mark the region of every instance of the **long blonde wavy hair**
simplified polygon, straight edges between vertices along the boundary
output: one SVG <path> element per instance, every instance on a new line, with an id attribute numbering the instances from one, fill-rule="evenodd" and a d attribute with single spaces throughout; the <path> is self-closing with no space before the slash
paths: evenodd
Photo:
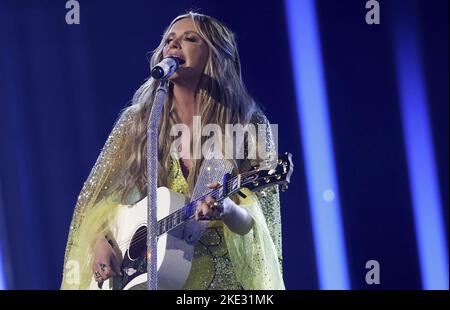
<path id="1" fill-rule="evenodd" d="M 235 36 L 231 30 L 221 22 L 212 17 L 194 12 L 189 12 L 175 18 L 166 29 L 159 45 L 153 52 L 150 62 L 151 68 L 163 59 L 163 50 L 168 32 L 174 23 L 185 18 L 191 18 L 199 34 L 206 43 L 209 49 L 209 54 L 200 83 L 197 94 L 201 99 L 199 114 L 201 118 L 202 125 L 212 123 L 218 124 L 223 130 L 225 124 L 247 124 L 255 113 L 260 112 L 260 108 L 248 93 L 242 80 L 240 63 Z M 122 113 L 132 112 L 137 113 L 136 122 L 134 122 L 130 131 L 133 141 L 129 157 L 125 163 L 122 174 L 117 183 L 117 188 L 122 191 L 122 201 L 126 202 L 131 191 L 136 186 L 141 194 L 146 192 L 147 179 L 146 166 L 146 128 L 149 115 L 157 89 L 159 85 L 159 81 L 149 78 L 134 94 L 131 105 L 124 109 Z M 177 138 L 170 135 L 170 129 L 176 122 L 173 98 L 173 84 L 169 81 L 168 94 L 162 112 L 159 125 L 158 170 L 158 180 L 159 186 L 167 186 L 171 155 L 171 144 Z M 193 165 L 187 181 L 192 192 L 201 164 L 201 160 L 193 160 Z"/>

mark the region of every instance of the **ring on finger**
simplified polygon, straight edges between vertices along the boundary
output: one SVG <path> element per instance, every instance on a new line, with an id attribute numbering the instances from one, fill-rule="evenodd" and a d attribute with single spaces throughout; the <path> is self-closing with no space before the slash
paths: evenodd
<path id="1" fill-rule="evenodd" d="M 213 210 L 220 206 L 220 202 L 216 201 L 213 203 L 212 204 L 211 209 L 213 209 Z"/>
<path id="2" fill-rule="evenodd" d="M 100 266 L 101 270 L 104 271 L 105 271 L 106 268 L 108 267 L 110 267 L 106 264 L 101 263 Z"/>
<path id="3" fill-rule="evenodd" d="M 207 202 L 207 205 L 209 209 L 213 209 L 217 206 L 216 202 L 215 202 L 209 201 L 211 202 Z"/>

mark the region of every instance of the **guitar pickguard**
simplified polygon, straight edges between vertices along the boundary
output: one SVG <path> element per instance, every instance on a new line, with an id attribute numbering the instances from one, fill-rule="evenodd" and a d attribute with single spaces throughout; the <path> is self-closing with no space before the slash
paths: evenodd
<path id="1" fill-rule="evenodd" d="M 121 268 L 123 275 L 121 276 L 114 277 L 112 283 L 112 290 L 121 290 L 136 277 L 147 272 L 147 259 L 145 255 L 145 252 L 140 255 L 137 259 L 133 260 L 130 259 L 128 249 L 125 253 Z"/>

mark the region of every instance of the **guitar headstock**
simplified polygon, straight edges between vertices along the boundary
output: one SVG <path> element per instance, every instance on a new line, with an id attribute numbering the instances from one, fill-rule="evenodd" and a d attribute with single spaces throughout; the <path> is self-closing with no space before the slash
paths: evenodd
<path id="1" fill-rule="evenodd" d="M 268 163 L 263 166 L 256 167 L 248 172 L 241 175 L 241 181 L 240 185 L 252 191 L 257 191 L 265 187 L 276 184 L 281 185 L 284 192 L 287 189 L 290 182 L 290 178 L 293 172 L 292 154 L 287 152 L 275 162 Z"/>

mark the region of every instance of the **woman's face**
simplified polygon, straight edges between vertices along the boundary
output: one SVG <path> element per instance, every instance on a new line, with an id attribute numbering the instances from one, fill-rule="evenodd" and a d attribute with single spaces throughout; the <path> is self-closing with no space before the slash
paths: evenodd
<path id="1" fill-rule="evenodd" d="M 194 22 L 189 18 L 185 18 L 175 22 L 169 30 L 165 40 L 165 44 L 163 50 L 163 57 L 175 56 L 185 61 L 185 63 L 181 65 L 179 69 L 170 79 L 174 81 L 180 80 L 191 79 L 195 81 L 199 79 L 203 72 L 208 58 L 208 48 L 207 44 L 200 36 L 195 29 Z"/>

